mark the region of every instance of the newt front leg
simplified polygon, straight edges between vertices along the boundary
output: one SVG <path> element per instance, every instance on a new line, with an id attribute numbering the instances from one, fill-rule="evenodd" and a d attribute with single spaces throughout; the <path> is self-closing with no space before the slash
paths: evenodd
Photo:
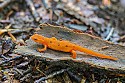
<path id="1" fill-rule="evenodd" d="M 73 50 L 71 51 L 72 55 L 71 57 L 74 59 L 76 59 L 77 53 L 76 55 L 76 51 Z"/>
<path id="2" fill-rule="evenodd" d="M 44 48 L 40 48 L 36 49 L 40 52 L 44 52 L 47 48 L 47 45 L 44 45 Z"/>

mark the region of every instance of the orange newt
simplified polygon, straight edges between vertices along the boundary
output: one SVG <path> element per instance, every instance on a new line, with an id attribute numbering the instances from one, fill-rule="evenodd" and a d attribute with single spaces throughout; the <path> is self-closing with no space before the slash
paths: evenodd
<path id="1" fill-rule="evenodd" d="M 51 49 L 65 52 L 69 52 L 72 53 L 72 58 L 74 58 L 75 59 L 77 55 L 76 52 L 77 51 L 83 52 L 92 55 L 90 56 L 95 56 L 96 57 L 108 59 L 113 60 L 118 60 L 118 59 L 113 57 L 98 53 L 88 49 L 80 46 L 72 43 L 68 41 L 64 40 L 57 40 L 55 37 L 49 38 L 43 36 L 38 34 L 35 34 L 31 36 L 31 39 L 36 42 L 40 44 L 43 44 L 44 46 L 45 47 L 41 49 L 39 48 L 38 47 L 38 51 L 41 52 L 45 51 L 47 48 L 47 47 Z"/>

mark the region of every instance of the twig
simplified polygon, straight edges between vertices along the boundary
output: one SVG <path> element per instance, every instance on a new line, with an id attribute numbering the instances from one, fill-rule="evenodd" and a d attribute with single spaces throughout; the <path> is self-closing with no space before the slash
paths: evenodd
<path id="1" fill-rule="evenodd" d="M 0 11 L 10 3 L 11 2 L 15 0 L 4 0 L 4 2 L 0 4 Z"/>
<path id="2" fill-rule="evenodd" d="M 6 57 L 2 54 L 0 54 L 0 57 L 5 59 L 9 59 Z"/>
<path id="3" fill-rule="evenodd" d="M 8 34 L 11 38 L 14 43 L 18 42 L 17 41 L 17 40 L 8 30 Z"/>
<path id="4" fill-rule="evenodd" d="M 39 14 L 37 13 L 35 8 L 31 0 L 25 0 L 30 9 L 30 10 L 32 13 L 33 17 L 34 17 L 36 22 L 38 22 L 40 19 Z"/>
<path id="5" fill-rule="evenodd" d="M 22 83 L 27 79 L 31 77 L 33 75 L 30 73 L 28 74 L 27 74 L 22 78 L 20 79 L 21 83 Z"/>
<path id="6" fill-rule="evenodd" d="M 110 32 L 109 33 L 105 39 L 106 40 L 110 40 L 108 39 L 112 36 L 114 29 L 115 28 L 111 28 Z"/>
<path id="7" fill-rule="evenodd" d="M 46 77 L 43 77 L 35 81 L 34 83 L 40 83 L 42 81 L 46 80 L 55 76 L 56 75 L 58 75 L 68 70 L 69 70 L 69 68 L 67 69 L 63 69 L 59 71 L 57 71 L 51 74 Z"/>
<path id="8" fill-rule="evenodd" d="M 3 61 L 0 62 L 0 65 L 4 64 L 13 60 L 15 60 L 21 58 L 22 58 L 22 56 L 18 56 L 14 58 L 13 58 Z"/>
<path id="9" fill-rule="evenodd" d="M 41 0 L 43 4 L 46 9 L 49 9 L 48 4 L 45 2 L 48 0 Z"/>
<path id="10" fill-rule="evenodd" d="M 81 78 L 77 75 L 76 75 L 70 71 L 67 71 L 68 73 L 71 77 L 71 78 L 75 80 L 79 83 L 80 83 L 82 78 Z"/>
<path id="11" fill-rule="evenodd" d="M 12 69 L 16 71 L 22 76 L 23 75 L 22 71 L 18 70 L 20 69 L 14 68 Z"/>
<path id="12" fill-rule="evenodd" d="M 9 24 L 10 22 L 10 20 L 2 20 L 4 19 L 0 20 L 0 23 L 2 23 L 5 24 L 3 23 Z"/>

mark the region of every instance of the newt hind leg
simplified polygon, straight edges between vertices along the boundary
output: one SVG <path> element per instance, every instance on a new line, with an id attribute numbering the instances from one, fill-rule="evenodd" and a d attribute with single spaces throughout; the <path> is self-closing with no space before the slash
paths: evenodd
<path id="1" fill-rule="evenodd" d="M 44 48 L 40 48 L 36 49 L 40 52 L 44 52 L 47 48 L 47 45 L 44 45 Z"/>
<path id="2" fill-rule="evenodd" d="M 73 50 L 71 51 L 72 55 L 71 57 L 74 59 L 76 59 L 77 53 L 76 55 L 76 51 Z"/>

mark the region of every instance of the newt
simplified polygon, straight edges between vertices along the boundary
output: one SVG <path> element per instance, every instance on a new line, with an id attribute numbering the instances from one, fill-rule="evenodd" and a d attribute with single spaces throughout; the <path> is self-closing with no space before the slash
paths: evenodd
<path id="1" fill-rule="evenodd" d="M 64 52 L 68 52 L 72 53 L 72 56 L 71 56 L 74 60 L 77 56 L 76 51 L 84 52 L 85 53 L 95 57 L 103 58 L 104 60 L 104 58 L 107 59 L 114 60 L 118 60 L 118 58 L 112 57 L 107 55 L 101 54 L 99 53 L 86 48 L 75 44 L 70 42 L 71 41 L 62 40 L 58 40 L 54 37 L 50 38 L 46 37 L 43 36 L 38 34 L 35 34 L 30 37 L 34 42 L 44 45 L 44 48 L 40 48 L 36 49 L 40 52 L 44 52 L 48 48 L 55 50 Z"/>

